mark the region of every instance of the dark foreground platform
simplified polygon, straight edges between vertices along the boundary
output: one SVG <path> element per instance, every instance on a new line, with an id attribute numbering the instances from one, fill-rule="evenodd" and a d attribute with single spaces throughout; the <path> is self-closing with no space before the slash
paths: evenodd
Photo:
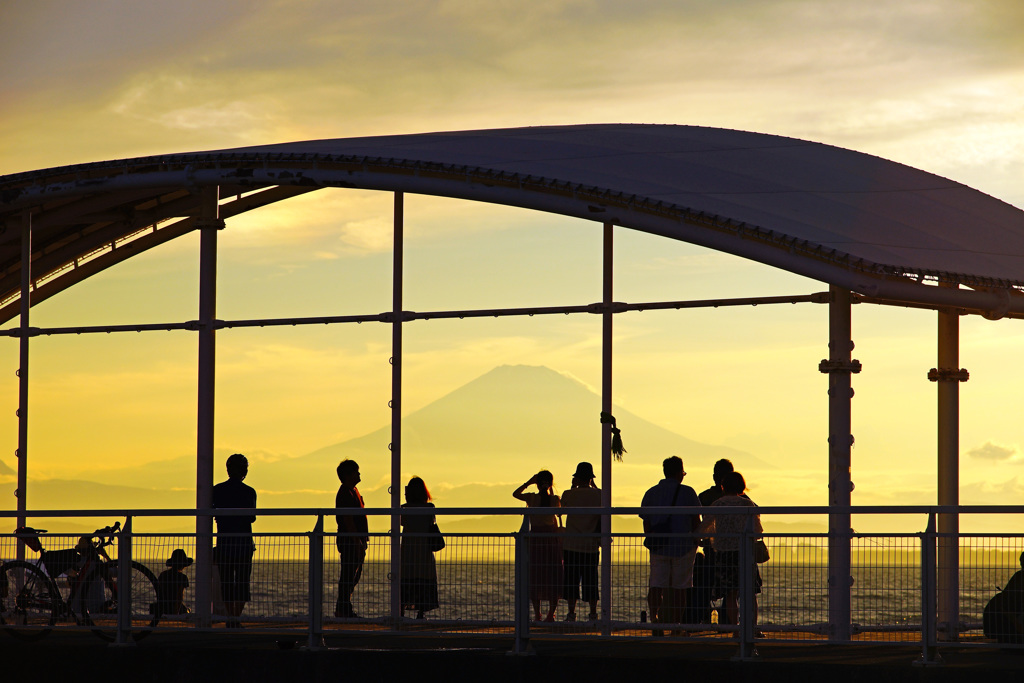
<path id="1" fill-rule="evenodd" d="M 826 683 L 952 682 L 986 680 L 1019 680 L 1024 673 L 1024 650 L 992 650 L 962 647 L 942 648 L 942 665 L 916 666 L 921 650 L 901 645 L 869 644 L 848 645 L 759 643 L 757 660 L 735 661 L 736 647 L 733 643 L 667 639 L 591 640 L 587 642 L 534 638 L 529 655 L 510 655 L 511 639 L 446 636 L 328 635 L 325 649 L 310 650 L 294 635 L 242 631 L 237 633 L 157 633 L 130 647 L 108 646 L 87 632 L 56 632 L 41 641 L 25 643 L 0 634 L 0 651 L 7 680 L 26 679 L 44 680 L 221 681 L 269 682 L 354 680 L 365 683 L 411 680 L 417 683 L 469 681 L 491 683 L 536 683 L 540 681 L 610 681 L 625 683 L 695 676 L 700 680 L 763 683 L 770 681 L 819 681 Z"/>

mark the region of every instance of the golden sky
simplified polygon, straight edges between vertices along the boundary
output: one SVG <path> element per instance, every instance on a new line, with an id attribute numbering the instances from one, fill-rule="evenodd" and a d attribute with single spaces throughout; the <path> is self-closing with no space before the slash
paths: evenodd
<path id="1" fill-rule="evenodd" d="M 311 139 L 513 126 L 613 122 L 693 124 L 780 134 L 856 149 L 941 174 L 1024 208 L 1024 5 L 1014 0 L 831 1 L 827 0 L 609 1 L 245 1 L 38 0 L 4 5 L 0 80 L 0 174 L 106 159 Z M 616 401 L 646 419 L 698 441 L 740 448 L 777 466 L 750 482 L 760 504 L 823 504 L 826 500 L 826 385 L 816 363 L 827 354 L 827 318 L 824 306 L 623 314 L 616 319 Z M 97 479 L 98 469 L 139 465 L 139 486 L 155 486 L 146 464 L 195 454 L 195 345 L 188 332 L 33 341 L 31 449 L 33 477 Z M 364 326 L 236 331 L 218 334 L 217 452 L 246 452 L 255 461 L 292 457 L 373 431 L 388 422 L 390 329 Z M 232 220 L 220 241 L 219 318 L 376 313 L 390 308 L 391 196 L 331 189 Z M 412 310 L 590 303 L 600 298 L 600 230 L 579 220 L 411 195 L 407 200 L 406 307 Z M 854 339 L 865 371 L 854 379 L 855 504 L 934 502 L 935 387 L 924 378 L 935 362 L 935 313 L 863 307 L 854 310 Z M 588 318 L 420 323 L 407 328 L 406 410 L 414 411 L 500 364 L 546 365 L 600 387 L 599 325 Z M 961 500 L 966 503 L 1017 503 L 1024 498 L 1024 456 L 1019 414 L 1021 322 L 964 318 L 960 361 L 972 374 L 961 390 Z M 177 321 L 196 318 L 198 240 L 190 235 L 83 283 L 33 310 L 34 325 Z M 808 293 L 824 285 L 729 256 L 617 229 L 616 300 L 632 301 Z M 0 398 L 0 443 L 10 444 L 2 463 L 14 467 L 17 345 L 12 339 L 0 351 L 8 387 Z M 364 489 L 379 491 L 388 470 L 364 468 Z M 512 468 L 495 476 L 515 487 L 531 475 Z M 458 486 L 459 472 L 437 472 L 429 481 Z M 625 478 L 623 490 L 640 491 L 648 480 Z M 647 465 L 666 454 L 634 454 Z M 251 484 L 269 491 L 254 466 Z M 336 486 L 328 472 L 317 490 Z M 693 473 L 700 489 L 711 473 Z"/>

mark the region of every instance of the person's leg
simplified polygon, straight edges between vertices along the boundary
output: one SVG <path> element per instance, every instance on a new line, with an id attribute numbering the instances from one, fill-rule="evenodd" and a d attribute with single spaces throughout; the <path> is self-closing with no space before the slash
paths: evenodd
<path id="1" fill-rule="evenodd" d="M 597 619 L 597 603 L 599 598 L 598 579 L 598 569 L 599 553 L 588 553 L 581 556 L 583 565 L 581 570 L 582 598 L 589 603 L 590 607 L 589 620 L 593 621 Z"/>
<path id="2" fill-rule="evenodd" d="M 647 596 L 648 611 L 650 616 L 650 620 L 652 623 L 656 623 L 660 621 L 659 616 L 659 612 L 662 606 L 662 588 L 653 586 L 650 586 Z"/>
<path id="3" fill-rule="evenodd" d="M 549 610 L 544 621 L 549 622 L 553 622 L 554 618 L 557 608 L 559 600 L 556 596 L 549 601 Z"/>
<path id="4" fill-rule="evenodd" d="M 737 625 L 739 612 L 738 605 L 738 590 L 729 588 L 724 599 L 726 615 L 726 623 L 732 625 Z"/>
<path id="5" fill-rule="evenodd" d="M 533 605 L 535 616 L 535 621 L 541 621 L 541 608 L 540 604 L 541 602 L 539 598 L 534 598 L 531 600 Z"/>
<path id="6" fill-rule="evenodd" d="M 667 615 L 663 614 L 665 597 L 665 593 L 670 583 L 669 568 L 669 558 L 654 553 L 650 554 L 650 569 L 649 590 L 647 599 L 651 623 L 659 623 L 667 620 Z M 655 635 L 661 635 L 656 629 Z"/>
<path id="7" fill-rule="evenodd" d="M 575 621 L 575 611 L 579 590 L 579 576 L 577 559 L 572 551 L 565 550 L 563 553 L 563 570 L 564 574 L 563 589 L 563 595 L 567 601 L 568 610 L 566 617 L 566 621 Z"/>
<path id="8" fill-rule="evenodd" d="M 340 564 L 338 594 L 335 611 L 335 617 L 348 618 L 356 616 L 351 601 L 353 592 L 360 579 L 365 552 L 358 540 L 354 539 L 339 539 L 338 545 Z"/>

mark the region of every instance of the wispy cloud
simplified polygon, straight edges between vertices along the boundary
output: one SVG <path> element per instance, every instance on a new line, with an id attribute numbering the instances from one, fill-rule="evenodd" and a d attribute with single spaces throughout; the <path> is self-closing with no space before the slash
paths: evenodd
<path id="1" fill-rule="evenodd" d="M 1018 451 L 1015 447 L 1000 446 L 990 441 L 982 445 L 969 450 L 968 455 L 973 458 L 998 462 L 1006 462 L 1020 459 L 1015 457 Z"/>

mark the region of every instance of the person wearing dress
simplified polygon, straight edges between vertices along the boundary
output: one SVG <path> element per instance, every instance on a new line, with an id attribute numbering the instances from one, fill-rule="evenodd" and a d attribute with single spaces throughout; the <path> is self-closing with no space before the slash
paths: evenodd
<path id="1" fill-rule="evenodd" d="M 439 606 L 436 564 L 433 552 L 431 548 L 432 539 L 430 535 L 433 530 L 436 518 L 432 515 L 423 514 L 419 515 L 402 515 L 401 522 L 403 532 L 401 542 L 401 600 L 403 617 L 406 610 L 416 609 L 416 619 L 425 619 L 425 613 L 435 609 Z M 420 477 L 413 477 L 405 488 L 406 503 L 401 507 L 406 508 L 433 508 L 429 491 Z"/>
<path id="2" fill-rule="evenodd" d="M 530 598 L 534 608 L 536 621 L 541 621 L 541 601 L 549 601 L 549 610 L 543 621 L 552 622 L 563 590 L 563 571 L 561 546 L 558 532 L 561 521 L 555 514 L 529 514 L 530 528 L 529 542 L 530 556 L 529 576 L 530 584 Z M 543 469 L 513 492 L 513 497 L 526 503 L 528 507 L 555 508 L 560 507 L 560 498 L 553 493 L 553 474 Z M 534 484 L 538 489 L 537 493 L 524 491 Z"/>

